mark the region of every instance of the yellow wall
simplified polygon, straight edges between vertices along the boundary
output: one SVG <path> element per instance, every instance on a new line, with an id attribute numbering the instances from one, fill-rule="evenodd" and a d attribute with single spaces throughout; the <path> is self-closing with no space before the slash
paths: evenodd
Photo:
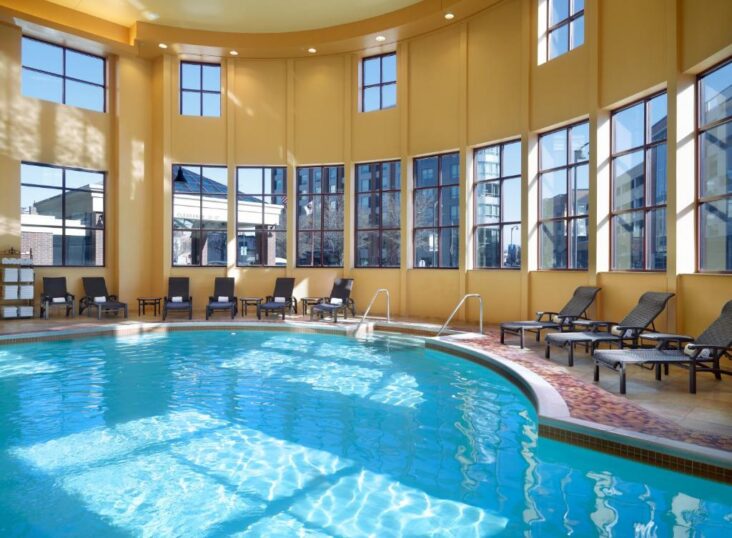
<path id="1" fill-rule="evenodd" d="M 718 312 L 723 299 L 732 297 L 731 277 L 688 274 L 688 267 L 655 274 L 609 273 L 592 266 L 589 272 L 536 271 L 536 225 L 527 219 L 531 209 L 524 206 L 524 267 L 519 271 L 474 270 L 466 240 L 461 243 L 460 270 L 415 269 L 411 267 L 411 161 L 414 156 L 456 150 L 462 154 L 462 209 L 470 212 L 471 156 L 473 147 L 517 136 L 533 147 L 537 133 L 574 120 L 589 118 L 594 131 L 611 110 L 630 99 L 665 87 L 678 92 L 696 73 L 732 53 L 732 3 L 722 0 L 587 1 L 585 45 L 559 58 L 537 65 L 537 0 L 502 0 L 463 20 L 398 43 L 398 103 L 395 109 L 368 113 L 358 112 L 360 59 L 390 47 L 300 58 L 222 57 L 222 114 L 219 119 L 180 116 L 178 91 L 179 59 L 172 53 L 144 59 L 131 50 L 109 52 L 110 110 L 106 115 L 20 96 L 20 27 L 0 25 L 0 170 L 3 192 L 0 202 L 0 249 L 19 245 L 19 164 L 22 159 L 108 171 L 106 267 L 97 269 L 40 269 L 40 275 L 67 275 L 73 292 L 79 294 L 81 275 L 101 274 L 127 301 L 141 295 L 165 293 L 167 276 L 189 275 L 197 309 L 202 309 L 212 291 L 214 276 L 235 276 L 239 296 L 259 296 L 271 293 L 276 276 L 295 276 L 297 296 L 325 295 L 337 276 L 355 277 L 354 298 L 362 311 L 377 288 L 389 288 L 393 315 L 445 319 L 463 293 L 481 293 L 489 322 L 530 317 L 535 310 L 559 310 L 577 285 L 595 284 L 604 288 L 592 315 L 609 319 L 622 318 L 644 290 L 670 290 L 678 295 L 658 325 L 697 334 Z M 171 166 L 175 163 L 227 165 L 233 193 L 236 165 L 284 165 L 288 171 L 288 266 L 283 268 L 237 268 L 235 264 L 235 202 L 229 200 L 229 266 L 225 268 L 171 268 Z M 402 159 L 403 268 L 399 269 L 357 269 L 353 267 L 353 172 L 355 163 L 385 159 Z M 341 269 L 295 268 L 295 166 L 328 163 L 344 163 L 346 178 L 346 216 L 345 267 Z M 686 206 L 669 211 L 670 255 L 676 238 L 694 235 Z M 675 152 L 669 151 L 669 208 L 688 184 L 676 181 Z M 536 192 L 536 154 L 531 153 L 522 181 L 533 197 Z M 603 138 L 593 135 L 591 147 L 598 178 L 608 162 L 595 158 Z M 607 191 L 592 183 L 593 208 L 604 207 Z M 606 214 L 593 214 L 591 232 L 605 233 Z M 463 240 L 472 219 L 463 214 Z M 478 309 L 471 303 L 467 316 L 475 321 Z M 386 313 L 381 298 L 373 312 Z M 671 124 L 670 148 L 676 128 Z"/>

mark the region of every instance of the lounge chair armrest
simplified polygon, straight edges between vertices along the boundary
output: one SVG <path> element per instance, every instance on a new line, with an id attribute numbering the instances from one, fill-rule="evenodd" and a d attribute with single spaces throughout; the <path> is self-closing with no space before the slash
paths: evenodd
<path id="1" fill-rule="evenodd" d="M 590 329 L 592 332 L 597 331 L 600 329 L 605 328 L 608 330 L 615 325 L 615 322 L 600 320 L 591 320 L 577 319 L 573 321 L 573 325 Z"/>
<path id="2" fill-rule="evenodd" d="M 75 298 L 74 294 L 68 293 L 66 293 L 66 299 L 69 300 L 69 299 L 73 301 Z"/>
<path id="3" fill-rule="evenodd" d="M 551 320 L 551 316 L 556 315 L 558 315 L 558 312 L 546 311 L 537 311 L 536 314 L 536 321 L 543 321 L 542 317 L 546 316 L 547 321 Z"/>
<path id="4" fill-rule="evenodd" d="M 216 300 L 217 299 L 213 296 L 209 296 L 209 302 L 215 302 Z"/>
<path id="5" fill-rule="evenodd" d="M 684 335 L 661 333 L 641 333 L 640 335 L 641 339 L 657 342 L 656 349 L 668 349 L 670 343 L 676 343 L 680 349 L 682 343 L 691 342 L 694 340 L 691 336 Z"/>
<path id="6" fill-rule="evenodd" d="M 117 295 L 110 295 L 106 298 L 109 300 L 117 302 L 119 300 Z"/>
<path id="7" fill-rule="evenodd" d="M 264 302 L 272 302 L 274 299 L 274 297 L 270 295 L 266 295 L 265 298 Z"/>
<path id="8" fill-rule="evenodd" d="M 628 330 L 632 331 L 636 333 L 636 336 L 643 332 L 647 328 L 645 327 L 630 326 L 624 325 L 615 325 L 615 328 L 622 331 L 626 331 Z"/>
<path id="9" fill-rule="evenodd" d="M 689 343 L 687 345 L 687 349 L 694 350 L 702 350 L 707 349 L 711 350 L 725 352 L 730 348 L 724 346 L 720 346 L 705 344 Z"/>

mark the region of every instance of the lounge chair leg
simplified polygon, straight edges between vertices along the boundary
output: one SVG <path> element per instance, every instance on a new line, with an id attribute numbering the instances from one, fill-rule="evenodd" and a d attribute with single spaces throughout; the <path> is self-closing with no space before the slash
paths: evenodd
<path id="1" fill-rule="evenodd" d="M 101 320 L 102 316 L 102 311 L 101 307 L 97 307 L 97 314 L 98 320 Z"/>
<path id="2" fill-rule="evenodd" d="M 550 346 L 549 342 L 546 343 L 545 352 L 545 357 L 546 359 L 550 359 Z"/>
<path id="3" fill-rule="evenodd" d="M 505 344 L 505 332 L 503 328 L 501 328 L 500 333 L 500 342 L 501 344 Z"/>
<path id="4" fill-rule="evenodd" d="M 524 347 L 524 339 L 525 331 L 522 329 L 519 330 L 520 340 L 520 348 L 523 349 Z"/>
<path id="5" fill-rule="evenodd" d="M 695 395 L 696 391 L 696 362 L 693 358 L 690 363 L 689 370 L 690 379 L 689 380 L 689 392 Z"/>
<path id="6" fill-rule="evenodd" d="M 595 363 L 594 368 L 594 374 L 593 379 L 595 382 L 599 382 L 600 378 L 600 368 L 598 363 Z"/>
<path id="7" fill-rule="evenodd" d="M 662 367 L 661 363 L 657 363 L 655 366 L 655 377 L 657 381 L 660 381 L 662 372 L 661 373 Z"/>
<path id="8" fill-rule="evenodd" d="M 717 380 L 721 380 L 721 371 L 719 363 L 719 357 L 715 357 L 713 363 L 714 373 L 715 377 Z"/>
<path id="9" fill-rule="evenodd" d="M 621 365 L 620 376 L 620 394 L 626 394 L 626 374 L 625 365 L 623 364 Z"/>
<path id="10" fill-rule="evenodd" d="M 569 367 L 573 367 L 574 363 L 574 344 L 570 342 L 568 357 L 568 365 Z"/>
<path id="11" fill-rule="evenodd" d="M 664 363 L 664 375 L 668 376 L 669 374 L 669 365 L 668 363 Z"/>

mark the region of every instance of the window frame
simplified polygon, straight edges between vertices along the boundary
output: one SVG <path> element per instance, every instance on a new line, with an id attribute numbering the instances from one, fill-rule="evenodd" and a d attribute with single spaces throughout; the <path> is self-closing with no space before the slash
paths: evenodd
<path id="1" fill-rule="evenodd" d="M 44 163 L 29 161 L 21 161 L 21 165 L 28 165 L 62 170 L 62 183 L 61 187 L 50 187 L 46 185 L 23 182 L 22 176 L 20 179 L 21 193 L 23 186 L 39 188 L 47 188 L 61 190 L 62 201 L 61 206 L 61 226 L 38 226 L 44 228 L 54 228 L 61 229 L 61 257 L 62 263 L 59 265 L 43 265 L 34 263 L 34 267 L 41 267 L 56 268 L 60 267 L 81 268 L 93 268 L 106 267 L 106 253 L 107 229 L 106 225 L 107 215 L 107 180 L 108 172 L 77 167 L 68 167 Z M 66 264 L 66 228 L 86 230 L 100 231 L 100 228 L 80 227 L 66 226 L 66 197 L 67 191 L 78 192 L 87 192 L 83 189 L 73 188 L 66 188 L 66 170 L 94 173 L 102 175 L 103 189 L 103 226 L 101 227 L 102 235 L 102 265 L 88 265 Z"/>
<path id="2" fill-rule="evenodd" d="M 648 241 L 648 216 L 653 210 L 668 209 L 668 194 L 663 204 L 648 204 L 650 185 L 648 181 L 649 177 L 649 164 L 647 157 L 650 150 L 661 145 L 666 145 L 668 152 L 668 132 L 663 140 L 653 142 L 649 142 L 648 138 L 650 125 L 648 125 L 650 101 L 668 92 L 664 89 L 639 99 L 612 111 L 610 117 L 610 180 L 609 190 L 610 212 L 610 271 L 615 272 L 633 272 L 666 273 L 668 266 L 668 249 L 666 253 L 666 267 L 662 269 L 648 269 L 648 262 L 650 251 Z M 642 211 L 644 218 L 643 241 L 643 269 L 616 269 L 615 264 L 615 248 L 614 220 L 617 216 L 635 213 Z M 643 177 L 644 205 L 640 207 L 617 210 L 614 208 L 615 200 L 615 182 L 614 163 L 615 159 L 638 152 L 643 151 Z M 642 145 L 615 152 L 614 147 L 614 137 L 613 120 L 615 115 L 643 103 L 643 133 L 644 141 Z M 668 193 L 668 174 L 666 180 L 666 188 Z M 667 104 L 666 117 L 668 123 L 668 106 Z M 668 233 L 665 240 L 668 247 Z"/>
<path id="3" fill-rule="evenodd" d="M 583 43 L 573 48 L 572 46 L 572 37 L 571 33 L 572 27 L 571 23 L 584 16 L 585 7 L 573 14 L 572 9 L 575 0 L 568 0 L 568 17 L 565 18 L 550 26 L 550 5 L 553 0 L 546 0 L 546 20 L 547 26 L 545 35 L 546 61 L 548 62 L 564 55 L 574 50 L 580 46 L 584 45 L 584 35 L 583 38 Z M 550 57 L 550 45 L 551 34 L 566 25 L 567 27 L 567 51 L 554 57 Z"/>
<path id="4" fill-rule="evenodd" d="M 460 151 L 450 151 L 448 152 L 424 155 L 413 158 L 413 184 L 411 200 L 412 206 L 412 269 L 441 270 L 456 270 L 460 268 L 459 249 L 460 242 L 462 239 L 460 231 L 460 222 L 455 225 L 442 225 L 441 220 L 442 212 L 441 208 L 442 192 L 442 188 L 458 187 L 458 198 L 460 195 L 460 171 L 458 174 L 458 179 L 457 183 L 451 184 L 443 184 L 443 172 L 442 161 L 444 157 L 458 155 L 458 166 L 460 167 Z M 414 209 L 416 204 L 417 191 L 430 189 L 437 189 L 437 206 L 436 219 L 437 225 L 433 226 L 415 226 L 415 219 L 416 217 Z M 438 246 L 437 265 L 430 267 L 422 267 L 416 264 L 417 249 L 416 246 L 416 235 L 419 230 L 436 230 L 437 234 Z M 441 238 L 443 229 L 454 229 L 458 230 L 458 256 L 457 265 L 453 266 L 443 266 L 440 259 L 440 255 L 442 243 Z M 417 187 L 417 169 L 416 162 L 422 159 L 433 158 L 438 157 L 437 170 L 438 170 L 437 183 L 435 186 Z"/>
<path id="5" fill-rule="evenodd" d="M 239 232 L 243 230 L 238 219 L 239 217 L 239 194 L 246 195 L 261 196 L 262 215 L 264 216 L 266 202 L 264 197 L 271 197 L 280 196 L 284 198 L 286 204 L 288 203 L 288 196 L 287 191 L 288 187 L 287 176 L 287 166 L 279 165 L 255 166 L 257 165 L 243 165 L 236 167 L 236 182 L 236 191 L 235 210 L 236 214 L 235 223 L 235 229 L 237 240 L 237 249 Z M 264 191 L 264 179 L 265 170 L 269 169 L 270 171 L 279 170 L 283 170 L 283 178 L 284 192 L 267 194 L 264 192 L 258 194 L 252 193 L 240 193 L 239 186 L 239 169 L 253 169 L 262 171 L 262 187 Z M 282 268 L 287 266 L 287 262 L 283 265 L 258 264 L 240 265 L 238 251 L 236 257 L 236 267 L 245 268 L 256 268 L 260 267 L 269 268 Z M 285 248 L 287 252 L 287 230 L 288 226 L 287 211 L 287 205 L 285 207 L 285 228 L 274 233 L 283 234 L 285 238 Z M 263 259 L 262 253 L 260 251 L 260 259 Z"/>
<path id="6" fill-rule="evenodd" d="M 394 85 L 396 91 L 398 74 L 396 71 L 394 81 L 384 82 L 383 71 L 383 66 L 384 58 L 394 56 L 395 60 L 395 68 L 396 70 L 397 56 L 396 51 L 384 53 L 361 58 L 360 67 L 361 82 L 359 90 L 360 96 L 360 113 L 376 112 L 382 110 L 388 110 L 397 107 L 398 100 L 395 95 L 395 105 L 386 107 L 383 104 L 383 92 L 384 86 Z M 379 58 L 379 82 L 374 84 L 365 84 L 365 62 Z M 365 97 L 366 89 L 379 88 L 379 107 L 372 110 L 365 110 Z"/>
<path id="7" fill-rule="evenodd" d="M 722 270 L 706 270 L 702 268 L 702 208 L 704 204 L 732 198 L 732 192 L 710 196 L 703 197 L 701 186 L 702 176 L 701 172 L 702 160 L 702 137 L 705 132 L 728 123 L 732 123 L 732 115 L 714 121 L 705 125 L 701 125 L 703 103 L 701 97 L 702 79 L 713 72 L 732 64 L 732 56 L 715 64 L 697 75 L 695 83 L 695 96 L 696 104 L 694 108 L 695 116 L 694 120 L 695 132 L 695 183 L 694 203 L 695 215 L 695 236 L 697 243 L 695 257 L 695 269 L 697 273 L 712 274 L 732 274 L 732 269 Z"/>
<path id="8" fill-rule="evenodd" d="M 471 194 L 473 202 L 473 225 L 472 236 L 474 248 L 474 257 L 473 270 L 508 270 L 515 271 L 521 269 L 521 261 L 518 267 L 504 266 L 502 254 L 504 245 L 503 227 L 509 225 L 518 225 L 520 231 L 522 223 L 521 217 L 518 221 L 503 221 L 503 183 L 507 180 L 519 179 L 520 189 L 523 190 L 522 175 L 522 170 L 516 175 L 505 176 L 503 173 L 504 169 L 504 150 L 506 145 L 519 143 L 521 157 L 524 148 L 520 137 L 477 147 L 473 151 L 473 177 L 478 178 L 477 169 L 478 165 L 477 154 L 482 150 L 499 147 L 499 163 L 500 167 L 499 176 L 495 178 L 482 180 L 474 179 Z M 488 183 L 498 183 L 500 188 L 499 201 L 499 222 L 488 224 L 478 224 L 476 219 L 477 209 L 477 186 Z M 477 265 L 479 245 L 477 240 L 479 228 L 499 227 L 499 253 L 501 258 L 500 265 L 496 267 L 482 266 Z M 519 246 L 521 246 L 521 240 L 519 236 Z"/>
<path id="9" fill-rule="evenodd" d="M 222 69 L 221 63 L 209 62 L 202 62 L 182 60 L 179 63 L 179 115 L 188 117 L 211 118 L 222 118 L 222 112 L 221 99 L 222 95 L 222 85 L 221 81 Z M 200 84 L 200 89 L 188 89 L 183 87 L 183 65 L 193 65 L 198 67 L 200 72 L 199 78 Z M 203 86 L 203 66 L 215 67 L 219 67 L 219 91 L 209 90 L 205 90 Z M 197 93 L 199 98 L 200 110 L 200 114 L 185 114 L 183 111 L 183 96 L 184 92 Z M 204 94 L 218 95 L 219 99 L 219 114 L 216 116 L 207 115 L 203 113 Z"/>
<path id="10" fill-rule="evenodd" d="M 589 220 L 590 216 L 589 207 L 592 200 L 588 193 L 588 213 L 580 215 L 570 215 L 571 176 L 570 171 L 584 165 L 588 166 L 588 180 L 589 178 L 589 149 L 590 141 L 588 137 L 588 157 L 586 161 L 572 163 L 570 157 L 572 150 L 571 146 L 570 133 L 572 129 L 583 124 L 588 123 L 588 131 L 591 137 L 591 127 L 589 119 L 584 119 L 561 127 L 540 133 L 537 138 L 538 160 L 538 208 L 536 221 L 538 230 L 537 253 L 538 271 L 589 271 L 589 243 L 590 239 L 589 226 Z M 542 174 L 566 170 L 567 204 L 566 215 L 561 217 L 542 218 Z M 566 231 L 566 267 L 554 268 L 545 268 L 541 266 L 542 242 L 542 224 L 557 221 L 565 221 Z M 566 164 L 547 169 L 542 169 L 541 156 L 541 138 L 560 131 L 566 131 Z M 570 267 L 571 255 L 571 230 L 570 223 L 586 218 L 588 225 L 588 267 L 584 268 Z M 591 187 L 591 181 L 587 182 Z"/>
<path id="11" fill-rule="evenodd" d="M 376 161 L 360 163 L 355 163 L 354 186 L 355 207 L 354 216 L 354 267 L 361 269 L 371 269 L 378 268 L 399 269 L 401 266 L 401 235 L 399 244 L 400 254 L 400 262 L 396 265 L 385 265 L 381 253 L 382 251 L 383 231 L 392 231 L 401 232 L 401 200 L 402 196 L 401 191 L 402 180 L 401 173 L 401 159 L 391 159 L 393 160 Z M 364 191 L 359 190 L 358 167 L 363 166 L 370 166 L 373 179 L 374 171 L 385 164 L 391 164 L 390 169 L 392 184 L 396 174 L 394 172 L 394 163 L 399 163 L 399 188 L 383 189 L 383 176 L 379 182 L 378 189 L 374 190 Z M 358 247 L 358 232 L 378 232 L 378 240 L 379 262 L 377 265 L 359 265 L 356 251 Z M 377 228 L 363 228 L 359 227 L 359 210 L 358 197 L 362 194 L 379 194 L 379 223 Z M 383 193 L 399 193 L 400 208 L 399 227 L 384 227 L 383 224 L 384 207 L 383 202 Z"/>
<path id="12" fill-rule="evenodd" d="M 74 48 L 29 36 L 24 34 L 21 38 L 21 47 L 22 45 L 22 40 L 29 40 L 58 48 L 62 50 L 62 73 L 60 74 L 24 65 L 21 57 L 21 76 L 23 70 L 27 70 L 58 78 L 62 81 L 61 87 L 62 91 L 60 104 L 94 112 L 107 113 L 108 90 L 107 88 L 108 78 L 106 57 L 97 55 Z M 66 74 L 66 59 L 67 51 L 71 51 L 78 54 L 88 56 L 102 61 L 102 70 L 104 83 L 100 84 L 93 82 L 73 77 Z M 102 89 L 103 101 L 102 110 L 97 110 L 67 103 L 66 80 L 97 87 Z M 57 103 L 55 101 L 27 96 L 21 90 L 21 93 L 24 97 Z"/>
<path id="13" fill-rule="evenodd" d="M 341 232 L 345 247 L 345 232 L 346 228 L 345 215 L 345 168 L 343 164 L 324 164 L 322 165 L 305 165 L 296 167 L 295 180 L 295 251 L 295 266 L 299 268 L 324 269 L 343 268 L 345 263 L 343 252 L 340 265 L 323 265 L 323 246 L 325 233 Z M 300 197 L 320 198 L 320 226 L 307 229 L 301 229 L 299 223 L 299 205 Z M 340 195 L 344 212 L 342 225 L 340 229 L 325 229 L 324 224 L 325 213 L 324 209 L 324 196 Z M 311 264 L 300 264 L 300 247 L 299 236 L 301 232 L 306 232 L 312 235 L 319 234 L 321 247 L 320 263 L 316 265 L 311 254 Z M 340 185 L 340 190 L 333 193 L 324 191 L 322 181 L 327 177 L 324 171 L 329 168 L 337 168 L 337 186 Z M 308 170 L 308 192 L 301 193 L 298 188 L 300 172 L 303 168 Z M 313 192 L 313 171 L 319 168 L 321 172 L 321 191 L 317 193 Z"/>
<path id="14" fill-rule="evenodd" d="M 200 216 L 198 228 L 175 228 L 175 172 L 173 172 L 171 178 L 171 243 L 170 247 L 171 263 L 171 268 L 224 268 L 228 266 L 228 246 L 229 236 L 228 232 L 229 214 L 228 202 L 230 193 L 228 187 L 228 180 L 226 197 L 227 203 L 227 226 L 226 230 L 227 238 L 227 260 L 223 265 L 207 264 L 202 263 L 203 256 L 202 255 L 203 243 L 201 235 L 202 231 L 210 229 L 202 227 L 203 217 L 203 200 L 202 181 L 198 191 Z M 176 231 L 187 231 L 199 233 L 199 264 L 176 264 L 174 254 L 174 243 L 173 238 Z M 171 167 L 172 171 L 176 167 L 199 168 L 199 176 L 204 177 L 202 173 L 202 168 L 221 168 L 227 170 L 227 180 L 228 178 L 228 165 L 222 165 L 194 164 L 184 163 L 174 163 Z"/>

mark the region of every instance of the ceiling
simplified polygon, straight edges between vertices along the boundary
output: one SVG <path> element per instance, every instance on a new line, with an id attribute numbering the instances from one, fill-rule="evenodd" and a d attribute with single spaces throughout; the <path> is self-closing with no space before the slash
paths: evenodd
<path id="1" fill-rule="evenodd" d="M 309 30 L 349 23 L 385 14 L 420 2 L 420 0 L 49 0 L 50 2 L 128 27 L 139 21 L 184 28 L 225 32 L 258 33 L 273 33 Z"/>

